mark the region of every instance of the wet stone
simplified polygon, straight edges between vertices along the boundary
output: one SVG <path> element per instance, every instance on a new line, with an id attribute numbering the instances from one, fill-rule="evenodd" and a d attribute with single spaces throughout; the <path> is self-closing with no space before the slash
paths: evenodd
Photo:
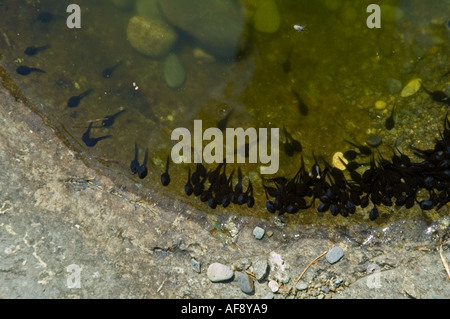
<path id="1" fill-rule="evenodd" d="M 213 282 L 218 282 L 230 280 L 232 278 L 233 278 L 234 273 L 232 269 L 228 266 L 224 265 L 220 263 L 213 263 L 208 267 L 207 274 L 208 278 Z"/>
<path id="2" fill-rule="evenodd" d="M 253 265 L 253 271 L 252 271 L 255 276 L 256 280 L 261 280 L 265 278 L 268 272 L 268 263 L 266 259 L 258 259 Z"/>
<path id="3" fill-rule="evenodd" d="M 332 247 L 334 248 L 330 249 L 326 255 L 326 257 L 327 261 L 331 264 L 333 264 L 337 262 L 344 256 L 344 252 L 342 248 L 338 247 Z"/>
<path id="4" fill-rule="evenodd" d="M 169 87 L 176 89 L 183 85 L 186 77 L 185 69 L 178 58 L 176 54 L 172 53 L 167 56 L 164 62 L 164 74 L 165 80 Z"/>
<path id="5" fill-rule="evenodd" d="M 235 58 L 246 46 L 247 39 L 246 18 L 243 9 L 237 0 L 223 0 L 219 1 L 203 0 L 165 0 L 159 2 L 160 9 L 169 22 L 173 25 L 189 34 L 196 40 L 206 49 L 216 56 L 224 58 Z"/>
<path id="6" fill-rule="evenodd" d="M 254 27 L 257 31 L 265 33 L 273 33 L 277 31 L 280 25 L 281 20 L 276 3 L 272 0 L 261 0 L 254 15 Z"/>
<path id="7" fill-rule="evenodd" d="M 297 290 L 302 291 L 308 289 L 308 285 L 307 283 L 303 281 L 299 281 L 295 287 Z"/>
<path id="8" fill-rule="evenodd" d="M 252 294 L 255 292 L 254 289 L 254 282 L 252 278 L 248 275 L 244 273 L 238 273 L 236 277 L 238 285 L 242 291 L 243 292 L 247 294 Z"/>
<path id="9" fill-rule="evenodd" d="M 174 46 L 177 39 L 177 35 L 171 26 L 160 19 L 154 18 L 147 18 L 139 16 L 134 16 L 129 21 L 127 29 L 127 37 L 133 48 L 142 54 L 151 57 L 161 57 L 167 55 Z"/>
<path id="10" fill-rule="evenodd" d="M 366 143 L 370 146 L 373 147 L 377 147 L 382 144 L 382 140 L 380 136 L 373 134 L 375 135 L 371 135 L 366 139 Z"/>
<path id="11" fill-rule="evenodd" d="M 265 230 L 262 228 L 257 226 L 257 227 L 254 228 L 253 233 L 254 237 L 259 240 L 261 240 L 263 237 L 265 233 Z"/>
<path id="12" fill-rule="evenodd" d="M 194 271 L 198 273 L 200 273 L 201 269 L 200 261 L 199 263 L 196 259 L 192 258 L 190 261 L 191 266 Z"/>

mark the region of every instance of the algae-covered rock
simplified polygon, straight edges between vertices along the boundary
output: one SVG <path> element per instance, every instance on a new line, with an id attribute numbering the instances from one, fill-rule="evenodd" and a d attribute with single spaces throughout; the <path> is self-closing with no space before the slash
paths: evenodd
<path id="1" fill-rule="evenodd" d="M 175 53 L 170 53 L 166 58 L 164 62 L 164 75 L 166 83 L 172 88 L 178 88 L 184 83 L 186 76 L 185 70 L 183 66 Z"/>
<path id="2" fill-rule="evenodd" d="M 265 33 L 273 33 L 277 31 L 280 25 L 281 20 L 276 3 L 272 0 L 261 0 L 256 10 L 253 20 L 254 27 L 257 31 Z"/>
<path id="3" fill-rule="evenodd" d="M 202 46 L 217 57 L 228 58 L 234 58 L 245 49 L 247 41 L 247 32 L 245 15 L 243 9 L 236 0 L 160 0 L 159 5 L 162 12 L 169 22 L 192 36 Z"/>
<path id="4" fill-rule="evenodd" d="M 151 57 L 161 57 L 167 55 L 176 43 L 177 35 L 174 29 L 161 19 L 153 18 L 147 18 L 139 16 L 135 16 L 130 19 L 127 30 L 127 36 L 130 43 L 138 52 Z"/>
<path id="5" fill-rule="evenodd" d="M 158 0 L 137 0 L 136 5 L 136 10 L 139 16 L 142 16 L 148 18 L 161 18 L 162 16 L 158 6 Z"/>

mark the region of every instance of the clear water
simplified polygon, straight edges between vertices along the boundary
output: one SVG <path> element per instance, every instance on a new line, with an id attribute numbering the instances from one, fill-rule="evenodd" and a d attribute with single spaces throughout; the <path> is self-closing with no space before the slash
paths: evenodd
<path id="1" fill-rule="evenodd" d="M 450 67 L 450 32 L 445 23 L 450 17 L 450 2 L 429 0 L 384 1 L 397 11 L 397 19 L 383 9 L 381 29 L 368 29 L 366 7 L 374 1 L 310 0 L 275 0 L 281 19 L 280 29 L 271 34 L 257 32 L 252 26 L 252 16 L 258 5 L 258 0 L 240 0 L 249 17 L 250 49 L 239 61 L 218 61 L 201 64 L 192 52 L 199 46 L 187 37 L 182 37 L 174 50 L 185 68 L 187 77 L 183 86 L 175 91 L 165 83 L 163 71 L 163 59 L 153 59 L 136 52 L 127 40 L 126 31 L 129 19 L 137 13 L 134 7 L 127 10 L 118 9 L 111 1 L 76 1 L 82 9 L 82 29 L 67 29 L 66 24 L 66 8 L 71 2 L 51 0 L 2 0 L 0 4 L 0 50 L 2 67 L 10 73 L 20 91 L 33 102 L 37 111 L 49 117 L 55 126 L 63 132 L 72 147 L 120 174 L 118 178 L 129 178 L 141 188 L 152 192 L 161 190 L 160 177 L 174 142 L 170 138 L 172 130 L 178 127 L 193 128 L 194 119 L 203 119 L 203 127 L 217 127 L 218 122 L 230 111 L 234 112 L 228 123 L 229 127 L 285 127 L 303 146 L 303 155 L 308 167 L 314 163 L 312 153 L 329 161 L 335 152 L 350 149 L 344 138 L 363 143 L 369 134 L 377 134 L 384 139 L 380 151 L 389 154 L 391 145 L 395 143 L 406 147 L 413 143 L 417 146 L 430 147 L 438 133 L 446 110 L 439 105 L 432 104 L 426 94 L 419 92 L 410 98 L 402 98 L 388 86 L 388 79 L 393 78 L 405 85 L 413 78 L 421 78 L 427 86 L 445 91 L 449 89 L 449 78 L 440 78 Z M 231 205 L 225 212 L 267 217 L 264 193 L 256 164 L 239 164 L 245 174 L 251 176 L 255 183 L 256 206 L 250 209 Z M 187 178 L 187 164 L 176 165 L 172 163 L 170 167 L 172 183 L 163 190 L 175 198 L 207 212 L 212 210 L 195 198 L 187 198 L 182 191 Z M 110 129 L 93 128 L 93 136 L 113 135 L 92 148 L 85 147 L 80 138 L 90 122 L 117 112 L 121 107 L 127 110 Z M 139 145 L 141 161 L 145 148 L 149 149 L 149 176 L 140 181 L 128 172 L 129 163 L 133 159 L 135 142 Z M 342 217 L 320 216 L 312 209 L 288 218 L 301 223 L 347 223 Z M 293 176 L 300 164 L 300 153 L 290 157 L 281 152 L 279 175 Z M 66 107 L 68 98 L 91 88 L 95 89 L 76 109 Z M 17 75 L 15 70 L 20 64 L 44 69 L 46 74 Z M 23 53 L 27 46 L 51 44 L 51 48 L 32 58 Z M 391 131 L 384 130 L 384 122 L 395 104 L 397 105 L 396 128 Z M 40 12 L 50 12 L 58 16 L 50 23 L 44 24 L 35 20 Z M 100 73 L 120 60 L 124 62 L 109 79 L 104 79 Z M 300 114 L 293 89 L 310 108 L 307 116 Z M 378 99 L 387 102 L 386 110 L 378 110 L 373 106 Z M 305 32 L 294 31 L 293 24 L 306 25 Z M 291 71 L 286 73 L 282 65 L 290 57 Z M 367 220 L 367 214 L 357 214 L 348 219 Z"/>

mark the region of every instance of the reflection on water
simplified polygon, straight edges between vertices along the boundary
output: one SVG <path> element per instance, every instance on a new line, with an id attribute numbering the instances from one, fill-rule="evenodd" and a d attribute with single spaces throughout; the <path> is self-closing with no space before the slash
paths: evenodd
<path id="1" fill-rule="evenodd" d="M 38 111 L 46 114 L 75 141 L 76 149 L 85 149 L 91 157 L 108 159 L 111 167 L 118 170 L 128 170 L 137 145 L 140 159 L 148 147 L 148 176 L 142 180 L 128 173 L 135 182 L 151 189 L 161 187 L 160 178 L 166 167 L 166 159 L 176 141 L 171 141 L 171 133 L 175 128 L 184 127 L 193 130 L 195 120 L 203 120 L 203 127 L 231 127 L 280 128 L 281 142 L 301 143 L 301 152 L 281 146 L 279 175 L 292 176 L 299 169 L 301 153 L 308 168 L 314 164 L 313 153 L 330 162 L 334 153 L 350 149 L 344 139 L 363 144 L 371 135 L 383 139 L 381 150 L 390 152 L 389 146 L 396 142 L 400 145 L 416 140 L 421 143 L 432 143 L 445 113 L 439 108 L 422 108 L 429 102 L 427 96 L 419 93 L 407 98 L 400 97 L 400 91 L 411 79 L 420 78 L 430 87 L 448 90 L 448 79 L 440 80 L 449 67 L 448 1 L 392 1 L 382 7 L 381 29 L 369 29 L 366 24 L 368 6 L 372 1 L 349 1 L 333 0 L 311 1 L 285 0 L 198 1 L 191 11 L 192 2 L 171 0 L 153 1 L 80 1 L 82 25 L 81 29 L 68 29 L 66 23 L 68 1 L 46 1 L 0 0 L 0 47 L 3 67 L 11 73 L 22 92 L 35 103 Z M 231 206 L 227 210 L 237 213 L 267 216 L 264 206 L 265 199 L 257 164 L 238 164 L 243 173 L 253 181 L 256 204 L 253 209 Z M 184 188 L 187 178 L 187 165 L 170 164 L 171 182 L 167 189 L 185 201 Z M 112 135 L 88 148 L 82 138 L 89 126 L 89 138 Z M 14 72 L 21 65 L 46 71 L 22 76 Z M 395 129 L 386 130 L 384 124 L 395 106 Z M 300 222 L 317 222 L 317 213 L 299 216 Z M 129 26 L 134 16 L 145 17 L 136 26 Z M 75 106 L 68 108 L 69 98 L 80 97 Z M 26 54 L 29 47 L 41 47 L 33 54 Z M 156 30 L 152 40 L 141 40 Z M 209 9 L 217 15 L 199 15 Z M 200 208 L 208 210 L 208 206 L 198 203 Z M 162 40 L 157 38 L 161 33 L 167 36 Z M 166 23 L 149 22 L 164 19 Z M 427 116 L 418 121 L 419 114 Z M 323 222 L 336 222 L 334 218 Z"/>

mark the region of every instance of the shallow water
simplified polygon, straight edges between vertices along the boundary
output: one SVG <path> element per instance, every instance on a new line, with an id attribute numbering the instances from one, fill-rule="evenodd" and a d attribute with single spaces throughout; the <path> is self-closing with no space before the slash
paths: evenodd
<path id="1" fill-rule="evenodd" d="M 449 79 L 440 77 L 449 70 L 449 31 L 445 24 L 449 17 L 450 1 L 390 1 L 391 8 L 382 7 L 381 29 L 368 29 L 366 8 L 373 1 L 341 1 L 337 0 L 307 1 L 289 0 L 276 2 L 281 20 L 280 28 L 274 33 L 268 34 L 254 30 L 251 20 L 259 2 L 250 0 L 240 1 L 248 16 L 249 49 L 235 61 L 217 60 L 203 64 L 192 53 L 199 46 L 190 38 L 181 35 L 174 50 L 186 71 L 187 79 L 180 89 L 171 89 L 164 80 L 163 59 L 149 58 L 135 51 L 127 40 L 126 31 L 129 19 L 136 14 L 135 7 L 123 11 L 108 1 L 77 1 L 82 10 L 82 28 L 69 30 L 66 25 L 66 8 L 70 1 L 0 1 L 0 49 L 2 67 L 9 72 L 18 88 L 34 105 L 36 111 L 49 117 L 54 127 L 60 130 L 76 150 L 120 173 L 117 178 L 130 178 L 143 189 L 158 190 L 162 188 L 159 180 L 174 142 L 169 138 L 173 129 L 180 127 L 193 128 L 193 120 L 203 120 L 203 128 L 214 127 L 233 109 L 228 127 L 248 127 L 286 128 L 302 145 L 307 168 L 314 164 L 312 153 L 330 162 L 334 152 L 350 149 L 343 138 L 363 143 L 370 133 L 383 137 L 382 153 L 391 154 L 390 146 L 397 142 L 408 153 L 407 146 L 430 147 L 442 126 L 445 108 L 434 103 L 421 91 L 408 98 L 403 98 L 386 83 L 393 78 L 405 85 L 413 78 L 420 78 L 430 87 L 449 91 Z M 249 214 L 266 218 L 271 215 L 264 208 L 265 198 L 261 184 L 258 164 L 239 164 L 245 175 L 250 175 L 255 184 L 256 205 L 253 209 L 231 206 L 225 210 L 234 214 Z M 187 178 L 187 165 L 170 163 L 171 184 L 162 191 L 207 212 L 212 210 L 195 198 L 187 198 L 182 191 Z M 86 148 L 81 139 L 90 121 L 99 126 L 104 116 L 115 113 L 122 108 L 126 109 L 111 128 L 93 128 L 93 136 L 113 135 L 92 148 Z M 358 213 L 347 219 L 326 215 L 320 216 L 313 209 L 286 218 L 294 223 L 346 223 L 352 220 L 367 220 L 367 214 Z M 129 173 L 129 163 L 133 159 L 135 141 L 139 146 L 139 159 L 143 158 L 145 149 L 149 148 L 149 176 L 142 181 Z M 290 157 L 281 151 L 279 175 L 294 176 L 300 162 L 300 153 Z M 75 108 L 67 108 L 68 98 L 91 88 L 95 89 Z M 46 74 L 17 75 L 14 71 L 21 64 L 46 70 Z M 383 124 L 394 104 L 397 105 L 395 130 L 387 131 Z M 51 48 L 31 57 L 25 55 L 23 50 L 32 45 L 40 46 L 50 44 Z M 380 220 L 405 217 L 410 212 L 387 209 Z M 44 24 L 35 19 L 42 11 L 56 14 L 54 21 Z M 296 91 L 308 108 L 307 116 L 300 113 L 292 90 Z M 101 72 L 119 61 L 124 61 L 107 80 L 101 76 Z M 387 102 L 386 110 L 378 110 L 373 106 L 378 99 Z M 282 67 L 289 55 L 291 68 L 288 74 Z M 293 27 L 294 23 L 306 26 L 305 32 L 297 32 Z M 388 16 L 392 8 L 397 8 L 397 18 Z M 237 167 L 229 164 L 229 172 Z M 433 219 L 441 213 L 425 217 Z"/>

